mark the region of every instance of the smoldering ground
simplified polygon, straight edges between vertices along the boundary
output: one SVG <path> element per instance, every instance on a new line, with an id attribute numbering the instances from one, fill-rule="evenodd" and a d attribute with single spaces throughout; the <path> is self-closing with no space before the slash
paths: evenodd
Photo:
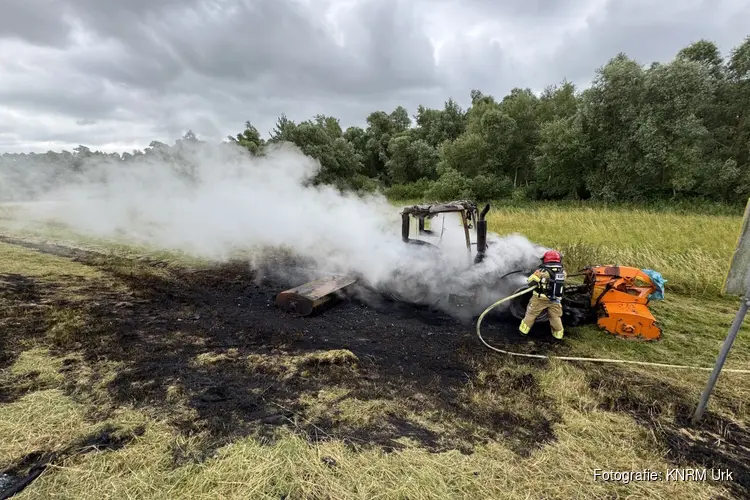
<path id="1" fill-rule="evenodd" d="M 125 162 L 113 157 L 110 161 L 84 162 L 76 170 L 54 178 L 43 178 L 44 169 L 0 170 L 0 179 L 5 192 L 24 193 L 25 201 L 14 213 L 15 224 L 51 222 L 65 225 L 76 233 L 159 249 L 179 251 L 192 256 L 215 261 L 244 257 L 254 268 L 300 280 L 329 273 L 352 274 L 370 291 L 385 291 L 409 302 L 435 306 L 459 318 L 475 315 L 487 305 L 518 287 L 518 274 L 501 281 L 497 278 L 516 269 L 533 269 L 544 249 L 519 235 L 503 236 L 489 234 L 486 260 L 475 267 L 467 256 L 463 231 L 456 213 L 432 220 L 440 235 L 432 241 L 441 247 L 441 252 L 425 246 L 405 245 L 401 239 L 399 210 L 380 195 L 360 195 L 310 183 L 321 165 L 289 144 L 274 145 L 259 157 L 233 144 L 184 143 L 178 148 L 156 155 L 144 155 Z M 469 292 L 475 299 L 460 302 Z"/>

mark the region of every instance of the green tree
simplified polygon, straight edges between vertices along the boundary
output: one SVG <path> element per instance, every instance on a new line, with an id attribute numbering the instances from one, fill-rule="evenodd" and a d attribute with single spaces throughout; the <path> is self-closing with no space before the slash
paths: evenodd
<path id="1" fill-rule="evenodd" d="M 577 113 L 578 107 L 578 98 L 575 85 L 567 81 L 563 81 L 560 85 L 546 87 L 540 97 L 537 115 L 540 122 L 542 123 L 554 120 L 560 118 L 565 118 L 573 116 Z"/>
<path id="2" fill-rule="evenodd" d="M 437 148 L 446 141 L 455 141 L 466 129 L 466 114 L 461 108 L 452 98 L 445 102 L 444 110 L 425 108 L 427 107 L 419 105 L 415 119 L 417 127 L 417 133 L 419 137 L 423 139 L 430 145 Z"/>
<path id="3" fill-rule="evenodd" d="M 265 143 L 261 138 L 257 128 L 252 125 L 250 121 L 245 122 L 245 130 L 234 138 L 230 137 L 231 141 L 232 140 L 241 146 L 249 150 L 252 154 L 256 155 L 260 153 Z"/>
<path id="4" fill-rule="evenodd" d="M 558 118 L 542 125 L 540 132 L 540 140 L 534 157 L 537 188 L 543 198 L 550 198 L 554 199 L 569 198 L 578 199 L 587 197 L 585 178 L 592 168 L 590 157 L 590 148 L 587 137 L 583 132 L 580 118 L 576 116 Z"/>
<path id="5" fill-rule="evenodd" d="M 635 61 L 621 53 L 599 69 L 591 87 L 582 93 L 581 123 L 583 132 L 588 136 L 595 167 L 587 174 L 586 185 L 593 197 L 612 201 L 642 199 L 647 198 L 647 191 L 655 185 L 652 173 L 643 163 L 645 157 L 635 139 L 636 132 L 642 131 L 640 117 L 646 81 L 645 70 Z"/>
<path id="6" fill-rule="evenodd" d="M 718 46 L 714 43 L 705 39 L 701 39 L 680 50 L 675 59 L 698 63 L 704 68 L 706 72 L 714 78 L 719 79 L 724 77 L 723 61 Z"/>
<path id="7" fill-rule="evenodd" d="M 438 151 L 423 139 L 415 139 L 406 133 L 391 139 L 388 146 L 388 158 L 386 165 L 392 182 L 402 184 L 415 182 L 420 179 L 432 180 L 436 178 L 436 169 L 439 159 Z"/>
<path id="8" fill-rule="evenodd" d="M 750 111 L 747 106 L 750 101 L 750 35 L 743 42 L 732 50 L 729 59 L 727 66 L 729 81 L 724 94 L 725 115 L 727 124 L 726 133 L 724 138 L 725 152 L 724 157 L 728 160 L 733 159 L 741 170 L 742 173 L 737 185 L 733 190 L 736 195 L 745 198 L 750 194 L 750 149 Z"/>
<path id="9" fill-rule="evenodd" d="M 528 185 L 529 181 L 533 178 L 533 153 L 538 142 L 540 125 L 539 114 L 540 101 L 530 89 L 523 89 L 515 88 L 501 101 L 500 110 L 511 119 L 515 124 L 512 132 L 508 131 L 512 137 L 508 148 L 507 165 L 504 172 L 512 177 L 514 187 L 520 184 Z"/>
<path id="10" fill-rule="evenodd" d="M 305 154 L 320 161 L 321 167 L 313 182 L 317 184 L 331 184 L 340 188 L 351 187 L 362 171 L 362 164 L 361 159 L 353 145 L 343 137 L 342 131 L 338 120 L 332 117 L 317 115 L 311 120 L 304 121 L 297 125 L 283 117 L 277 122 L 272 141 L 277 142 L 285 141 L 295 144 Z"/>

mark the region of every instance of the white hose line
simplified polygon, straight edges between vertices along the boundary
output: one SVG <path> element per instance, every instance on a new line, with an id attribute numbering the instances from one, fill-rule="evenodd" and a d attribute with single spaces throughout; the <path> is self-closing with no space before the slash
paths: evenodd
<path id="1" fill-rule="evenodd" d="M 476 329 L 477 335 L 482 343 L 488 348 L 496 352 L 512 356 L 539 359 L 555 359 L 567 361 L 576 361 L 595 362 L 615 364 L 630 364 L 644 366 L 650 366 L 667 368 L 688 369 L 707 371 L 712 371 L 714 367 L 705 367 L 659 363 L 639 361 L 599 358 L 552 356 L 534 354 L 518 353 L 504 350 L 494 347 L 487 343 L 483 338 L 481 334 L 481 323 L 485 315 L 494 308 L 507 301 L 515 298 L 532 291 L 535 287 L 531 287 L 497 301 L 484 310 L 477 320 Z M 732 369 L 722 369 L 722 372 L 748 374 L 750 374 L 750 370 Z"/>

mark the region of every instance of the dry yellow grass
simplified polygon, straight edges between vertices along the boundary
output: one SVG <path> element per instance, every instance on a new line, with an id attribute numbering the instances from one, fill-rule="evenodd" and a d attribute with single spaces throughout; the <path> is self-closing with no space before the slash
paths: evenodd
<path id="1" fill-rule="evenodd" d="M 707 295 L 715 295 L 720 292 L 741 227 L 742 216 L 692 215 L 633 210 L 629 211 L 588 208 L 566 208 L 541 206 L 531 209 L 517 209 L 502 207 L 488 213 L 488 229 L 501 234 L 520 233 L 538 243 L 559 248 L 564 252 L 568 266 L 575 268 L 587 265 L 612 263 L 654 269 L 660 272 L 669 280 L 668 287 L 673 292 Z"/>
<path id="2" fill-rule="evenodd" d="M 337 441 L 313 445 L 291 433 L 283 433 L 275 444 L 265 445 L 253 439 L 243 439 L 219 450 L 216 455 L 202 463 L 174 467 L 171 463 L 171 449 L 177 445 L 190 446 L 164 423 L 152 420 L 137 411 L 123 409 L 111 421 L 126 429 L 146 424 L 146 432 L 123 449 L 73 456 L 47 470 L 19 498 L 74 498 L 78 499 L 111 498 L 168 499 L 178 498 L 345 499 L 396 498 L 599 498 L 615 494 L 647 498 L 703 498 L 722 493 L 721 485 L 706 483 L 652 482 L 612 483 L 593 481 L 593 470 L 667 470 L 671 466 L 661 458 L 664 451 L 646 431 L 624 415 L 595 410 L 579 410 L 570 405 L 556 430 L 558 441 L 523 459 L 497 442 L 483 446 L 470 456 L 454 452 L 431 454 L 415 448 L 389 455 L 375 450 L 353 451 Z M 5 463 L 38 447 L 62 447 L 65 443 L 96 431 L 101 425 L 86 421 L 86 408 L 72 401 L 60 391 L 52 389 L 32 393 L 16 402 L 0 407 L 0 434 L 13 437 L 0 443 L 0 463 Z M 576 380 L 576 370 L 569 367 L 554 367 L 548 381 L 562 402 L 575 403 L 586 394 L 586 388 L 567 383 L 565 392 L 559 391 L 559 380 Z"/>

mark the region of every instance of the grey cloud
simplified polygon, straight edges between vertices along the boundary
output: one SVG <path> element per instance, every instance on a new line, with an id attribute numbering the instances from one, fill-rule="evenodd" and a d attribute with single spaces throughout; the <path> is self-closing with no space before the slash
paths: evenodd
<path id="1" fill-rule="evenodd" d="M 52 46 L 59 46 L 67 43 L 71 29 L 67 16 L 69 10 L 64 2 L 53 0 L 5 0 L 0 5 L 0 40 L 7 38 L 21 39 L 33 44 Z"/>
<path id="2" fill-rule="evenodd" d="M 140 47 L 147 47 L 152 41 L 152 34 L 146 29 L 150 23 L 158 24 L 164 20 L 200 4 L 201 0 L 126 0 L 122 1 L 114 0 L 67 0 L 76 16 L 85 24 L 86 28 L 94 32 L 102 38 L 125 39 Z M 218 3 L 214 0 L 210 3 Z M 221 0 L 222 4 L 227 0 Z"/>
<path id="3" fill-rule="evenodd" d="M 67 131 L 62 131 L 51 129 L 44 129 L 36 131 L 37 135 L 36 140 L 40 142 L 67 144 L 77 144 L 81 143 L 80 138 L 80 132 L 74 129 Z M 91 139 L 98 141 L 107 140 L 106 134 L 97 133 L 97 131 L 93 129 L 88 129 L 88 133 L 91 134 Z M 106 132 L 111 133 L 111 129 Z M 11 136 L 14 134 L 6 134 Z"/>
<path id="4" fill-rule="evenodd" d="M 30 111 L 59 113 L 64 115 L 90 119 L 98 117 L 108 117 L 114 114 L 118 106 L 115 96 L 107 96 L 102 87 L 94 89 L 90 87 L 85 90 L 73 86 L 54 94 L 54 88 L 49 88 L 46 92 L 39 89 L 18 88 L 14 90 L 0 91 L 0 101 L 10 103 L 16 108 Z"/>
<path id="5" fill-rule="evenodd" d="M 26 113 L 20 116 L 6 113 L 0 106 L 0 153 L 7 151 L 23 152 L 31 150 L 26 145 L 29 137 L 33 137 L 33 142 L 38 145 L 33 150 L 45 152 L 50 149 L 58 150 L 65 149 L 70 150 L 80 144 L 88 145 L 93 148 L 113 142 L 119 142 L 126 144 L 134 142 L 140 143 L 144 140 L 140 137 L 145 133 L 149 133 L 149 127 L 137 124 L 108 120 L 99 120 L 95 123 L 78 123 L 72 119 L 38 119 L 33 115 Z M 139 147 L 143 147 L 154 138 L 150 138 Z"/>
<path id="6" fill-rule="evenodd" d="M 353 43 L 358 49 L 350 57 L 363 59 L 368 65 L 365 75 L 370 78 L 386 79 L 380 81 L 381 89 L 385 84 L 385 90 L 391 90 L 393 86 L 400 87 L 429 88 L 438 85 L 432 44 L 424 32 L 411 3 L 407 1 L 382 1 L 372 0 L 365 3 L 342 23 L 347 28 L 345 35 L 348 43 Z M 388 84 L 387 79 L 392 79 Z"/>
<path id="7" fill-rule="evenodd" d="M 645 63 L 669 58 L 690 41 L 705 37 L 716 41 L 724 50 L 742 41 L 750 14 L 746 2 L 725 0 L 686 3 L 630 1 L 474 0 L 353 0 L 337 14 L 340 41 L 330 30 L 323 15 L 327 4 L 341 4 L 338 0 L 307 2 L 299 0 L 62 0 L 51 2 L 10 2 L 0 22 L 0 52 L 4 37 L 26 40 L 39 48 L 0 58 L 0 105 L 34 116 L 68 116 L 59 128 L 14 123 L 0 132 L 0 149 L 9 149 L 10 136 L 28 144 L 45 141 L 96 144 L 162 141 L 169 142 L 191 128 L 200 136 L 220 138 L 239 132 L 248 119 L 265 135 L 282 112 L 298 122 L 320 112 L 341 118 L 342 125 L 362 125 L 369 112 L 404 105 L 413 113 L 418 104 L 440 106 L 450 96 L 467 106 L 472 88 L 501 97 L 513 87 L 530 87 L 537 90 L 566 78 L 587 85 L 596 69 L 621 50 Z M 427 35 L 427 20 L 438 4 L 450 7 L 453 17 L 437 20 L 430 33 L 450 32 L 455 36 L 442 47 L 438 64 L 433 57 L 433 47 Z M 70 21 L 95 39 L 90 47 L 70 47 Z M 479 36 L 469 35 L 470 25 L 481 22 L 500 27 Z M 582 24 L 583 13 L 591 11 L 590 17 Z M 52 53 L 51 45 L 63 49 Z M 498 35 L 503 42 L 489 40 Z"/>
<path id="8" fill-rule="evenodd" d="M 586 2 L 581 0 L 507 0 L 503 1 L 491 0 L 460 0 L 462 6 L 467 9 L 474 9 L 482 13 L 493 16 L 507 16 L 519 19 L 527 19 L 533 22 L 541 20 L 557 20 L 562 17 L 566 17 L 573 13 L 579 12 Z"/>
<path id="9" fill-rule="evenodd" d="M 468 102 L 471 89 L 479 89 L 486 93 L 494 93 L 498 96 L 516 86 L 523 86 L 523 75 L 519 71 L 519 64 L 512 60 L 499 42 L 491 41 L 484 39 L 471 39 L 466 37 L 446 45 L 441 52 L 441 71 L 442 81 L 446 82 L 446 86 L 451 92 L 451 97 L 460 102 Z"/>
<path id="10" fill-rule="evenodd" d="M 155 47 L 146 52 L 123 45 L 120 53 L 116 54 L 96 56 L 85 54 L 69 57 L 69 61 L 72 68 L 83 74 L 101 78 L 127 86 L 147 89 L 159 93 L 167 93 L 171 84 L 184 73 L 185 67 L 181 61 L 166 50 Z"/>
<path id="11" fill-rule="evenodd" d="M 273 2 L 231 2 L 225 2 L 177 7 L 170 2 L 159 11 L 131 8 L 122 14 L 127 21 L 110 30 L 111 20 L 96 9 L 81 15 L 84 19 L 100 21 L 108 28 L 97 27 L 96 32 L 118 41 L 126 52 L 116 60 L 80 60 L 75 63 L 82 71 L 95 71 L 104 76 L 125 83 L 157 89 L 180 74 L 181 69 L 188 68 L 197 73 L 215 78 L 240 80 L 249 85 L 259 82 L 276 92 L 311 91 L 326 93 L 378 93 L 395 92 L 404 87 L 428 87 L 436 84 L 431 45 L 405 1 L 371 0 L 356 8 L 343 24 L 347 46 L 339 46 L 309 9 L 289 0 L 277 0 Z"/>
<path id="12" fill-rule="evenodd" d="M 709 38 L 725 51 L 741 43 L 748 30 L 747 26 L 750 19 L 750 3 L 734 0 L 707 0 L 690 4 L 681 4 L 681 10 L 677 12 L 642 1 L 628 2 L 616 2 L 609 0 L 604 11 L 589 19 L 588 28 L 584 33 L 573 33 L 567 36 L 548 64 L 539 64 L 533 78 L 538 81 L 558 80 L 563 77 L 579 82 L 591 80 L 595 69 L 605 64 L 619 52 L 623 52 L 640 63 L 646 65 L 654 61 L 669 61 L 683 47 L 702 38 Z"/>
<path id="13" fill-rule="evenodd" d="M 70 0 L 73 14 L 83 28 L 118 49 L 110 54 L 77 54 L 69 59 L 74 69 L 84 74 L 105 79 L 132 87 L 144 88 L 163 93 L 167 91 L 168 85 L 182 73 L 185 67 L 185 62 L 174 47 L 170 46 L 167 36 L 172 28 L 180 30 L 181 26 L 172 26 L 173 19 L 198 4 L 200 0 L 130 0 L 124 1 L 102 0 Z"/>
<path id="14" fill-rule="evenodd" d="M 302 74 L 323 70 L 334 60 L 343 55 L 326 35 L 307 18 L 301 8 L 287 1 L 257 3 L 253 5 L 241 5 L 231 12 L 221 12 L 211 16 L 199 11 L 192 13 L 193 19 L 176 19 L 165 26 L 162 34 L 185 63 L 199 73 L 212 76 L 254 80 L 273 70 L 285 73 L 296 71 Z"/>

